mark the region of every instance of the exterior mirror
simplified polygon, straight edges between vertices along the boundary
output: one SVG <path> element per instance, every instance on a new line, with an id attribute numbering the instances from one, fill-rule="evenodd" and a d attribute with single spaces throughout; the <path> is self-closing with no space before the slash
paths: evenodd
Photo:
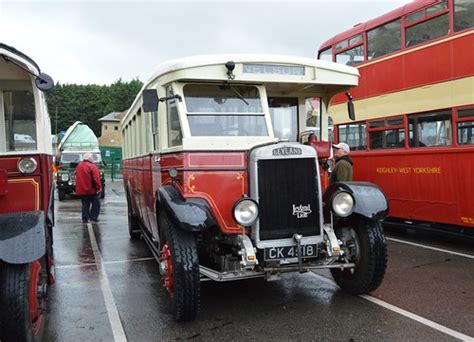
<path id="1" fill-rule="evenodd" d="M 36 87 L 41 91 L 45 92 L 51 90 L 54 86 L 54 82 L 52 78 L 52 77 L 47 74 L 43 73 L 40 73 L 40 74 L 35 80 Z"/>
<path id="2" fill-rule="evenodd" d="M 354 105 L 352 101 L 352 96 L 350 93 L 346 92 L 345 95 L 346 95 L 348 99 L 347 106 L 349 118 L 353 121 L 355 120 L 355 110 Z"/>
<path id="3" fill-rule="evenodd" d="M 156 89 L 145 89 L 143 92 L 143 111 L 146 112 L 156 112 L 158 108 L 158 103 L 159 101 L 157 91 Z"/>

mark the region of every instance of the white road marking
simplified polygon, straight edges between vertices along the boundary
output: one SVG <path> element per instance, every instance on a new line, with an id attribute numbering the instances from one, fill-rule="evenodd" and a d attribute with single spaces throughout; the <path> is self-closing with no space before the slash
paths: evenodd
<path id="1" fill-rule="evenodd" d="M 471 255 L 443 249 L 425 245 L 415 243 L 399 239 L 386 237 L 387 240 L 393 241 L 410 245 L 418 247 L 436 251 L 443 252 L 449 254 L 455 255 L 467 258 L 474 259 L 474 255 Z"/>
<path id="2" fill-rule="evenodd" d="M 116 264 L 147 261 L 155 260 L 156 259 L 152 257 L 149 257 L 145 258 L 140 258 L 124 260 L 110 261 L 103 261 L 102 263 L 103 265 Z M 55 266 L 56 269 L 75 268 L 77 268 L 85 266 L 93 266 L 98 265 L 94 262 L 90 263 L 74 264 L 65 265 L 61 265 Z"/>
<path id="3" fill-rule="evenodd" d="M 376 298 L 368 295 L 360 295 L 360 297 L 394 312 L 416 321 L 427 326 L 431 328 L 439 331 L 443 333 L 459 339 L 463 341 L 467 341 L 474 342 L 474 337 L 469 336 L 444 326 L 420 316 L 400 308 Z M 322 281 L 335 287 L 340 288 L 335 282 L 330 279 L 315 273 L 310 272 L 308 273 L 312 275 Z"/>
<path id="4" fill-rule="evenodd" d="M 102 258 L 94 233 L 91 223 L 87 223 L 88 230 L 94 257 L 96 261 L 97 268 L 100 274 L 100 279 L 101 287 L 106 307 L 114 338 L 115 341 L 122 342 L 126 342 L 127 340 L 120 318 L 118 312 L 113 296 L 108 278 L 103 265 L 104 264 Z"/>

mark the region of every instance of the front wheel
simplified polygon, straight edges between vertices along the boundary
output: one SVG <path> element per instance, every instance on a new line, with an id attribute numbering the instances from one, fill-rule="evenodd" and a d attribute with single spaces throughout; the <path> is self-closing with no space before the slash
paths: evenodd
<path id="1" fill-rule="evenodd" d="M 59 201 L 64 201 L 66 198 L 66 191 L 61 189 L 58 189 L 58 197 Z"/>
<path id="2" fill-rule="evenodd" d="M 176 321 L 190 321 L 197 317 L 200 307 L 200 282 L 199 265 L 196 241 L 194 235 L 191 233 L 183 231 L 173 225 L 165 214 L 159 215 L 159 223 L 160 229 L 163 234 L 163 242 L 161 250 L 161 259 L 160 266 L 163 285 L 166 290 L 170 300 L 171 311 Z"/>
<path id="3" fill-rule="evenodd" d="M 5 341 L 41 341 L 44 330 L 48 288 L 48 276 L 43 258 L 28 264 L 14 265 L 5 263 L 0 265 L 0 287 L 2 291 L 0 294 L 0 304 L 2 309 L 0 311 L 0 340 Z"/>
<path id="4" fill-rule="evenodd" d="M 342 270 L 334 268 L 331 271 L 335 282 L 344 290 L 355 295 L 366 294 L 376 289 L 381 283 L 384 277 L 387 263 L 387 247 L 381 222 L 375 221 L 364 220 L 355 222 L 353 225 L 344 225 L 336 229 L 336 235 L 343 243 L 342 247 L 349 262 L 355 263 L 355 268 Z"/>

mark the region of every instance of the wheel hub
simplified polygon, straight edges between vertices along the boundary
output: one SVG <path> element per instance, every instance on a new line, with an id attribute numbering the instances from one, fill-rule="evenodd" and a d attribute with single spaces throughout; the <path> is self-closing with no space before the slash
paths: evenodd
<path id="1" fill-rule="evenodd" d="M 30 273 L 29 296 L 29 310 L 32 327 L 33 335 L 37 335 L 41 329 L 43 322 L 43 316 L 45 312 L 45 306 L 47 294 L 47 286 L 48 288 L 46 271 L 42 267 L 41 263 L 38 261 L 34 261 L 31 265 Z"/>

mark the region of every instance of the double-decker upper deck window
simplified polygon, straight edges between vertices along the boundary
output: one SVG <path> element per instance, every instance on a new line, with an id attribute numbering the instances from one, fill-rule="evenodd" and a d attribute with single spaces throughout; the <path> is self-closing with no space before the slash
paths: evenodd
<path id="1" fill-rule="evenodd" d="M 332 50 L 333 49 L 329 48 L 325 50 L 321 52 L 320 51 L 319 58 L 321 60 L 333 61 L 332 60 Z"/>
<path id="2" fill-rule="evenodd" d="M 414 115 L 409 116 L 408 120 L 409 124 L 409 147 L 420 147 L 443 146 L 451 145 L 452 143 L 451 115 L 450 111 L 442 111 L 442 112 Z"/>
<path id="3" fill-rule="evenodd" d="M 470 0 L 454 0 L 454 31 L 460 31 L 474 26 L 474 1 Z"/>
<path id="4" fill-rule="evenodd" d="M 352 66 L 362 63 L 364 60 L 364 49 L 362 45 L 356 47 L 337 54 L 336 57 L 336 62 L 339 63 L 347 65 Z"/>
<path id="5" fill-rule="evenodd" d="M 0 133 L 0 150 L 5 151 L 25 151 L 37 149 L 36 134 L 36 121 L 34 97 L 32 93 L 28 91 L 3 91 L 4 110 L 0 125 L 1 130 Z"/>
<path id="6" fill-rule="evenodd" d="M 464 120 L 457 123 L 458 140 L 458 144 L 474 144 L 474 108 L 470 108 L 466 109 L 458 110 L 458 118 Z"/>
<path id="7" fill-rule="evenodd" d="M 253 86 L 239 85 L 189 84 L 184 86 L 184 94 L 188 120 L 192 136 L 264 136 L 268 135 L 266 124 L 259 92 L 257 87 Z"/>
<path id="8" fill-rule="evenodd" d="M 368 51 L 368 59 L 370 59 L 382 56 L 398 50 L 401 48 L 401 19 L 396 20 L 391 22 L 384 25 L 378 27 L 372 30 L 368 31 L 367 35 L 368 45 L 367 47 Z"/>
<path id="9" fill-rule="evenodd" d="M 404 147 L 405 135 L 405 131 L 403 125 L 403 119 L 400 117 L 374 121 L 369 122 L 369 133 L 370 149 L 383 149 L 400 148 Z"/>
<path id="10" fill-rule="evenodd" d="M 431 40 L 435 39 L 444 35 L 448 34 L 449 30 L 449 19 L 448 13 L 444 14 L 431 19 L 412 26 L 406 28 L 406 43 L 405 43 L 407 47 L 412 46 Z"/>
<path id="11" fill-rule="evenodd" d="M 366 123 L 353 123 L 351 124 L 338 125 L 338 138 L 339 142 L 346 142 L 350 146 L 351 150 L 366 150 Z"/>

